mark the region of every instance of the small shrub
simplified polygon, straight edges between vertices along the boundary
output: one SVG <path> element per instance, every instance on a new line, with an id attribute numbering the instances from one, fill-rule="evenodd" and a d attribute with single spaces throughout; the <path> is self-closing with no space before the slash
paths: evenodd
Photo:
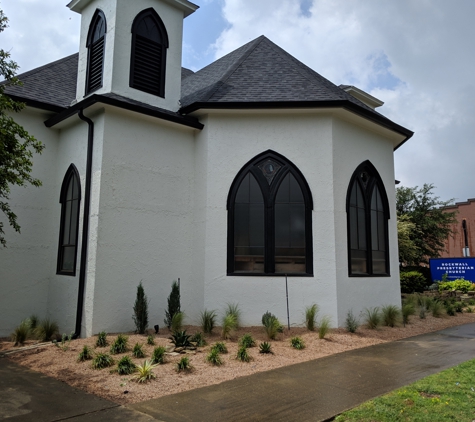
<path id="1" fill-rule="evenodd" d="M 411 302 L 407 302 L 402 304 L 401 313 L 404 325 L 409 323 L 409 318 L 410 316 L 415 314 L 415 308 L 413 303 Z"/>
<path id="2" fill-rule="evenodd" d="M 462 313 L 463 311 L 463 303 L 461 302 L 456 302 L 454 306 L 455 307 L 455 311 L 459 313 Z"/>
<path id="3" fill-rule="evenodd" d="M 433 300 L 430 310 L 431 312 L 434 317 L 439 318 L 445 315 L 445 308 L 443 303 L 437 300 L 435 300 L 434 302 Z"/>
<path id="4" fill-rule="evenodd" d="M 317 304 L 313 304 L 305 309 L 305 324 L 308 330 L 313 331 L 315 330 L 316 316 L 318 312 L 318 308 Z"/>
<path id="5" fill-rule="evenodd" d="M 30 335 L 31 333 L 30 326 L 30 322 L 29 320 L 25 320 L 20 323 L 20 325 L 16 327 L 11 335 L 11 340 L 14 342 L 14 346 L 23 345 Z"/>
<path id="6" fill-rule="evenodd" d="M 190 371 L 192 368 L 188 357 L 184 355 L 176 365 L 176 371 L 179 372 L 186 371 Z"/>
<path id="7" fill-rule="evenodd" d="M 34 314 L 30 316 L 29 319 L 30 328 L 32 332 L 36 329 L 39 321 L 39 318 L 35 315 Z"/>
<path id="8" fill-rule="evenodd" d="M 468 303 L 470 306 L 474 306 L 475 304 L 475 299 L 471 298 L 468 302 Z"/>
<path id="9" fill-rule="evenodd" d="M 236 359 L 242 362 L 250 362 L 251 358 L 249 355 L 245 346 L 242 346 L 238 349 Z"/>
<path id="10" fill-rule="evenodd" d="M 447 314 L 447 315 L 452 316 L 456 316 L 456 311 L 455 307 L 451 303 L 447 303 L 445 306 L 445 310 Z"/>
<path id="11" fill-rule="evenodd" d="M 50 341 L 53 336 L 55 336 L 59 331 L 57 322 L 52 321 L 48 318 L 47 318 L 40 321 L 36 328 L 34 333 L 35 337 L 42 341 Z"/>
<path id="12" fill-rule="evenodd" d="M 357 329 L 359 326 L 358 320 L 356 318 L 353 314 L 352 310 L 349 310 L 345 321 L 345 326 L 348 332 L 353 333 L 355 333 Z"/>
<path id="13" fill-rule="evenodd" d="M 150 361 L 146 360 L 142 365 L 136 365 L 136 369 L 137 373 L 135 377 L 135 380 L 139 383 L 144 383 L 152 379 L 156 378 L 155 374 L 153 373 L 153 369 L 157 366 L 156 364 L 152 364 Z"/>
<path id="14" fill-rule="evenodd" d="M 104 331 L 103 331 L 98 334 L 95 346 L 98 347 L 106 347 L 108 344 L 107 337 L 107 333 Z"/>
<path id="15" fill-rule="evenodd" d="M 328 316 L 324 316 L 321 320 L 319 325 L 318 330 L 319 339 L 324 339 L 325 337 L 328 333 L 330 329 L 330 319 Z"/>
<path id="16" fill-rule="evenodd" d="M 203 332 L 207 334 L 211 334 L 216 324 L 216 320 L 217 316 L 216 311 L 212 310 L 213 311 L 209 311 L 205 309 L 201 314 L 201 326 L 203 330 Z"/>
<path id="17" fill-rule="evenodd" d="M 411 271 L 407 272 L 400 272 L 400 279 L 401 293 L 411 293 L 418 292 L 422 293 L 426 289 L 428 285 L 426 277 L 422 273 L 418 271 Z"/>
<path id="18" fill-rule="evenodd" d="M 155 341 L 153 335 L 148 335 L 147 338 L 147 345 L 151 345 L 151 346 L 155 345 Z"/>
<path id="19" fill-rule="evenodd" d="M 470 306 L 466 308 L 465 311 L 467 313 L 473 313 L 473 310 Z"/>
<path id="20" fill-rule="evenodd" d="M 101 369 L 109 367 L 113 365 L 114 364 L 114 360 L 109 354 L 105 353 L 97 353 L 93 359 L 92 364 L 93 369 Z"/>
<path id="21" fill-rule="evenodd" d="M 276 339 L 277 333 L 282 333 L 283 331 L 283 327 L 277 317 L 268 311 L 262 315 L 262 323 L 264 326 L 265 331 L 269 339 L 274 340 Z"/>
<path id="22" fill-rule="evenodd" d="M 207 344 L 205 339 L 203 333 L 199 332 L 192 336 L 190 340 L 192 343 L 196 343 L 196 346 L 199 347 L 203 347 Z"/>
<path id="23" fill-rule="evenodd" d="M 117 365 L 117 371 L 119 375 L 128 375 L 132 373 L 136 370 L 136 365 L 134 364 L 129 356 L 123 356 L 119 361 Z"/>
<path id="24" fill-rule="evenodd" d="M 439 292 L 448 291 L 460 291 L 464 293 L 466 293 L 475 289 L 475 284 L 474 284 L 470 281 L 463 279 L 457 279 L 453 281 L 445 281 L 438 283 L 439 291 Z"/>
<path id="25" fill-rule="evenodd" d="M 420 306 L 419 309 L 419 317 L 420 319 L 424 319 L 426 318 L 426 314 L 427 310 L 425 306 Z"/>
<path id="26" fill-rule="evenodd" d="M 366 308 L 364 311 L 364 316 L 365 322 L 368 328 L 371 329 L 376 329 L 381 323 L 381 315 L 380 310 L 377 306 L 373 308 Z"/>
<path id="27" fill-rule="evenodd" d="M 233 331 L 237 329 L 237 321 L 236 316 L 232 314 L 229 314 L 224 316 L 222 326 L 222 338 L 224 339 L 228 339 L 230 338 Z"/>
<path id="28" fill-rule="evenodd" d="M 292 337 L 290 341 L 292 347 L 298 350 L 301 350 L 305 348 L 305 345 L 303 340 L 299 337 Z"/>
<path id="29" fill-rule="evenodd" d="M 177 281 L 173 281 L 172 285 L 172 289 L 170 294 L 168 298 L 168 307 L 166 311 L 166 317 L 164 321 L 166 326 L 170 329 L 171 328 L 173 316 L 180 311 L 180 291 L 179 286 Z"/>
<path id="30" fill-rule="evenodd" d="M 133 356 L 136 358 L 144 358 L 145 356 L 144 350 L 143 349 L 143 345 L 136 343 L 133 349 Z"/>
<path id="31" fill-rule="evenodd" d="M 184 313 L 182 312 L 178 312 L 174 314 L 171 321 L 170 330 L 173 332 L 181 331 L 183 326 Z"/>
<path id="32" fill-rule="evenodd" d="M 128 337 L 124 335 L 120 334 L 119 334 L 115 341 L 112 344 L 110 348 L 110 353 L 113 354 L 119 354 L 124 353 L 127 351 Z"/>
<path id="33" fill-rule="evenodd" d="M 85 344 L 81 352 L 79 353 L 77 361 L 79 362 L 83 362 L 87 360 L 91 360 L 93 358 L 93 354 L 91 348 L 86 345 Z"/>
<path id="34" fill-rule="evenodd" d="M 259 346 L 259 353 L 264 354 L 273 354 L 272 347 L 271 349 L 271 344 L 268 342 L 261 342 Z"/>
<path id="35" fill-rule="evenodd" d="M 394 327 L 396 326 L 399 320 L 400 314 L 400 310 L 394 305 L 386 305 L 388 306 L 383 306 L 381 310 L 382 314 L 382 319 L 383 323 L 385 326 Z"/>
<path id="36" fill-rule="evenodd" d="M 212 348 L 206 358 L 207 362 L 211 363 L 212 365 L 219 366 L 223 364 L 222 360 L 221 359 L 220 354 L 218 350 L 214 348 Z"/>
<path id="37" fill-rule="evenodd" d="M 225 313 L 226 316 L 231 315 L 235 317 L 236 329 L 239 328 L 241 321 L 240 322 L 241 312 L 238 303 L 228 303 L 226 308 Z"/>
<path id="38" fill-rule="evenodd" d="M 168 337 L 175 346 L 176 347 L 187 347 L 191 346 L 190 339 L 191 335 L 187 335 L 186 330 L 182 331 L 179 331 L 173 332 L 171 337 Z"/>
<path id="39" fill-rule="evenodd" d="M 69 336 L 64 333 L 63 334 L 61 340 L 61 342 L 59 343 L 55 340 L 53 340 L 53 343 L 59 348 L 63 351 L 67 351 L 69 348 L 70 343 L 72 339 L 74 332 L 71 332 Z"/>
<path id="40" fill-rule="evenodd" d="M 253 347 L 256 345 L 255 341 L 250 334 L 244 334 L 239 340 L 238 344 L 241 346 L 248 348 Z"/>
<path id="41" fill-rule="evenodd" d="M 212 348 L 213 349 L 217 350 L 220 354 L 223 354 L 228 353 L 227 347 L 226 347 L 225 343 L 221 342 L 218 342 L 214 344 Z"/>
<path id="42" fill-rule="evenodd" d="M 163 364 L 165 361 L 165 353 L 166 349 L 164 347 L 160 346 L 155 348 L 154 349 L 152 353 L 151 360 L 152 364 Z"/>
<path id="43" fill-rule="evenodd" d="M 147 298 L 144 292 L 144 289 L 141 282 L 140 282 L 137 288 L 136 298 L 135 303 L 133 308 L 134 312 L 133 318 L 136 328 L 136 332 L 140 334 L 144 334 L 146 329 L 148 325 L 148 303 Z"/>

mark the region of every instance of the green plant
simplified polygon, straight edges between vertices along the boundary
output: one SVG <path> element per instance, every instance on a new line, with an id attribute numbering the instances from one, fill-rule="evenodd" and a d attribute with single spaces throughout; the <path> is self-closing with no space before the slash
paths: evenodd
<path id="1" fill-rule="evenodd" d="M 151 360 L 151 362 L 154 364 L 163 364 L 165 360 L 165 353 L 166 349 L 164 347 L 160 346 L 155 348 L 154 349 L 152 353 Z"/>
<path id="2" fill-rule="evenodd" d="M 455 307 L 455 311 L 459 313 L 462 313 L 463 311 L 463 303 L 461 302 L 456 302 L 454 306 Z"/>
<path id="3" fill-rule="evenodd" d="M 321 320 L 319 325 L 318 330 L 319 339 L 324 339 L 325 337 L 328 333 L 330 329 L 330 319 L 328 316 L 324 316 Z"/>
<path id="4" fill-rule="evenodd" d="M 182 312 L 176 312 L 173 316 L 171 321 L 170 330 L 171 332 L 181 331 L 183 326 L 184 313 Z"/>
<path id="5" fill-rule="evenodd" d="M 225 339 L 229 339 L 231 336 L 232 332 L 236 329 L 237 329 L 237 321 L 236 316 L 232 314 L 229 314 L 224 316 L 222 326 L 222 338 Z"/>
<path id="6" fill-rule="evenodd" d="M 92 363 L 92 367 L 95 369 L 101 369 L 109 367 L 113 365 L 114 364 L 114 360 L 109 354 L 105 353 L 97 353 L 93 359 Z"/>
<path id="7" fill-rule="evenodd" d="M 212 310 L 213 311 L 209 311 L 205 309 L 201 314 L 201 326 L 203 330 L 203 332 L 207 334 L 211 334 L 216 324 L 216 320 L 217 316 L 216 311 Z"/>
<path id="8" fill-rule="evenodd" d="M 133 349 L 133 351 L 132 353 L 135 358 L 144 358 L 145 356 L 144 350 L 143 349 L 143 345 L 136 343 Z"/>
<path id="9" fill-rule="evenodd" d="M 383 306 L 381 310 L 382 314 L 382 319 L 383 323 L 385 326 L 394 327 L 396 326 L 399 320 L 400 315 L 400 311 L 397 306 L 393 305 L 385 305 L 387 306 Z"/>
<path id="10" fill-rule="evenodd" d="M 401 313 L 403 321 L 404 326 L 405 325 L 409 323 L 409 317 L 415 314 L 415 308 L 413 303 L 411 302 L 404 302 L 402 305 L 401 309 Z"/>
<path id="11" fill-rule="evenodd" d="M 33 331 L 35 330 L 37 326 L 39 321 L 38 317 L 34 314 L 29 317 L 29 322 L 31 331 Z"/>
<path id="12" fill-rule="evenodd" d="M 81 352 L 79 353 L 77 361 L 79 362 L 83 362 L 87 360 L 91 360 L 93 358 L 93 354 L 91 349 L 89 346 L 85 345 L 84 346 Z"/>
<path id="13" fill-rule="evenodd" d="M 445 308 L 443 303 L 437 300 L 434 300 L 432 303 L 430 310 L 433 316 L 437 318 L 444 316 L 445 312 Z"/>
<path id="14" fill-rule="evenodd" d="M 71 332 L 69 336 L 64 333 L 63 333 L 60 344 L 56 341 L 58 340 L 53 340 L 53 343 L 59 348 L 63 351 L 67 351 L 69 348 L 70 343 L 74 334 L 74 332 Z"/>
<path id="15" fill-rule="evenodd" d="M 148 305 L 147 298 L 144 292 L 144 289 L 141 281 L 137 288 L 136 298 L 135 303 L 133 309 L 134 313 L 133 318 L 136 328 L 136 332 L 140 334 L 144 334 L 147 328 L 148 324 Z"/>
<path id="16" fill-rule="evenodd" d="M 190 371 L 192 368 L 188 357 L 186 356 L 185 356 L 180 359 L 180 361 L 176 364 L 176 368 L 177 372 L 188 371 Z"/>
<path id="17" fill-rule="evenodd" d="M 475 304 L 475 299 L 471 298 L 468 302 L 468 303 L 470 306 L 474 306 Z"/>
<path id="18" fill-rule="evenodd" d="M 264 327 L 266 333 L 269 339 L 274 340 L 276 339 L 277 333 L 282 333 L 283 331 L 283 327 L 277 317 L 268 311 L 262 315 L 262 323 Z"/>
<path id="19" fill-rule="evenodd" d="M 136 365 L 134 364 L 129 356 L 123 356 L 119 361 L 117 365 L 117 371 L 119 375 L 128 375 L 132 373 L 136 370 Z"/>
<path id="20" fill-rule="evenodd" d="M 419 309 L 419 318 L 421 319 L 425 319 L 426 317 L 427 308 L 424 306 L 420 306 Z"/>
<path id="21" fill-rule="evenodd" d="M 381 323 L 381 315 L 380 310 L 377 306 L 373 308 L 366 308 L 364 311 L 364 320 L 366 324 L 369 329 L 376 329 Z"/>
<path id="22" fill-rule="evenodd" d="M 151 345 L 151 346 L 155 345 L 155 341 L 153 335 L 148 335 L 147 338 L 147 345 Z"/>
<path id="23" fill-rule="evenodd" d="M 228 353 L 227 347 L 226 346 L 224 342 L 218 342 L 214 344 L 212 348 L 213 349 L 217 350 L 220 354 L 227 353 Z"/>
<path id="24" fill-rule="evenodd" d="M 98 334 L 95 346 L 98 347 L 106 347 L 108 344 L 107 337 L 107 333 L 104 331 L 103 331 Z"/>
<path id="25" fill-rule="evenodd" d="M 359 326 L 358 320 L 356 318 L 353 314 L 352 310 L 349 310 L 345 321 L 345 326 L 348 332 L 353 333 L 355 333 L 357 329 Z"/>
<path id="26" fill-rule="evenodd" d="M 153 373 L 153 369 L 157 366 L 156 364 L 152 364 L 150 361 L 146 360 L 142 365 L 136 365 L 136 369 L 137 373 L 135 377 L 133 378 L 139 383 L 144 383 L 152 379 L 156 378 L 155 374 Z"/>
<path id="27" fill-rule="evenodd" d="M 410 271 L 406 272 L 400 272 L 400 279 L 401 293 L 411 293 L 418 292 L 422 293 L 426 289 L 428 285 L 426 277 L 422 273 L 418 271 Z"/>
<path id="28" fill-rule="evenodd" d="M 173 332 L 171 337 L 168 337 L 175 346 L 176 347 L 187 347 L 191 346 L 190 339 L 191 335 L 187 335 L 186 330 L 182 331 L 179 331 Z"/>
<path id="29" fill-rule="evenodd" d="M 305 348 L 305 344 L 303 340 L 299 337 L 294 337 L 290 339 L 290 343 L 292 347 L 298 350 L 301 350 Z"/>
<path id="30" fill-rule="evenodd" d="M 259 353 L 264 354 L 273 354 L 272 347 L 271 349 L 271 344 L 268 342 L 261 342 L 259 346 Z"/>
<path id="31" fill-rule="evenodd" d="M 225 314 L 226 316 L 231 315 L 235 317 L 236 330 L 238 328 L 239 328 L 241 321 L 240 322 L 241 312 L 238 303 L 227 303 L 227 308 L 226 306 Z"/>
<path id="32" fill-rule="evenodd" d="M 475 289 L 475 284 L 474 284 L 470 281 L 463 279 L 457 279 L 453 281 L 445 281 L 439 282 L 438 287 L 439 285 L 439 292 L 448 291 L 460 291 L 464 293 L 466 293 Z"/>
<path id="33" fill-rule="evenodd" d="M 455 307 L 451 303 L 447 303 L 445 306 L 445 310 L 447 314 L 447 315 L 452 316 L 456 316 L 456 311 Z"/>
<path id="34" fill-rule="evenodd" d="M 46 319 L 41 320 L 37 326 L 34 332 L 35 337 L 36 337 L 41 341 L 49 341 L 54 335 L 58 334 L 59 328 L 58 330 L 58 325 L 56 322 L 52 321 L 48 318 L 44 318 Z"/>
<path id="35" fill-rule="evenodd" d="M 254 347 L 256 343 L 255 342 L 255 341 L 251 335 L 252 334 L 245 334 L 239 339 L 238 343 L 239 345 L 247 348 Z"/>
<path id="36" fill-rule="evenodd" d="M 218 350 L 214 348 L 212 348 L 206 358 L 207 362 L 208 362 L 216 366 L 219 366 L 223 364 L 222 360 L 221 359 L 220 354 Z"/>
<path id="37" fill-rule="evenodd" d="M 313 304 L 310 306 L 306 307 L 305 312 L 305 324 L 308 330 L 313 331 L 315 330 L 316 316 L 318 312 L 318 308 L 317 304 Z"/>
<path id="38" fill-rule="evenodd" d="M 127 350 L 128 341 L 128 337 L 124 335 L 120 334 L 119 334 L 116 339 L 112 344 L 110 348 L 110 353 L 113 354 L 118 354 L 125 353 Z"/>
<path id="39" fill-rule="evenodd" d="M 190 340 L 192 343 L 196 343 L 196 346 L 199 347 L 203 347 L 207 344 L 205 339 L 203 333 L 199 332 L 192 336 Z"/>
<path id="40" fill-rule="evenodd" d="M 242 362 L 250 362 L 251 358 L 247 351 L 247 348 L 244 346 L 240 346 L 237 352 L 236 359 Z"/>
<path id="41" fill-rule="evenodd" d="M 180 311 L 180 289 L 177 281 L 173 281 L 172 285 L 171 292 L 168 298 L 168 307 L 166 311 L 166 317 L 164 321 L 166 326 L 171 330 L 173 316 Z"/>
<path id="42" fill-rule="evenodd" d="M 469 305 L 465 310 L 466 313 L 473 313 L 473 310 Z"/>
<path id="43" fill-rule="evenodd" d="M 14 343 L 14 346 L 23 345 L 30 335 L 31 334 L 30 325 L 30 321 L 28 320 L 24 320 L 16 327 L 11 335 L 11 339 Z"/>

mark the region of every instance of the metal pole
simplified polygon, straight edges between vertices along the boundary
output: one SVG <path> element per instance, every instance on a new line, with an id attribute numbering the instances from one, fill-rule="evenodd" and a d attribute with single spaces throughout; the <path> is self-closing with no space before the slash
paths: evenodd
<path id="1" fill-rule="evenodd" d="M 287 274 L 285 274 L 286 288 L 286 293 L 287 309 L 288 325 L 288 329 L 290 332 L 290 325 L 289 308 L 288 290 L 288 285 Z"/>

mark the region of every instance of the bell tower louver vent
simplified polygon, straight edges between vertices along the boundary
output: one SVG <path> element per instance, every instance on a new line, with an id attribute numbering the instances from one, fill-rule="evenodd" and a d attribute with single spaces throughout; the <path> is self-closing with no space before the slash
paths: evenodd
<path id="1" fill-rule="evenodd" d="M 88 54 L 88 61 L 86 87 L 86 94 L 90 93 L 102 87 L 103 83 L 103 75 L 104 61 L 105 45 L 106 23 L 105 17 L 102 11 L 96 10 L 90 26 L 87 42 Z"/>

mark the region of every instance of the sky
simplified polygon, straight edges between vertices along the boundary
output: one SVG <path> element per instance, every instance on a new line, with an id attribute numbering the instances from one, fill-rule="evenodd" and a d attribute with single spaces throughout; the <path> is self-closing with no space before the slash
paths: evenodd
<path id="1" fill-rule="evenodd" d="M 183 66 L 196 71 L 247 42 L 264 35 L 304 63 L 334 83 L 353 85 L 386 102 L 378 111 L 399 124 L 415 132 L 414 136 L 395 153 L 396 175 L 402 186 L 411 187 L 434 184 L 434 194 L 444 200 L 464 201 L 475 196 L 475 28 L 475 0 L 195 0 L 200 9 L 184 20 Z M 80 16 L 66 8 L 67 0 L 0 0 L 0 5 L 9 19 L 9 27 L 0 36 L 0 48 L 8 51 L 20 67 L 20 73 L 74 53 L 78 51 Z"/>

